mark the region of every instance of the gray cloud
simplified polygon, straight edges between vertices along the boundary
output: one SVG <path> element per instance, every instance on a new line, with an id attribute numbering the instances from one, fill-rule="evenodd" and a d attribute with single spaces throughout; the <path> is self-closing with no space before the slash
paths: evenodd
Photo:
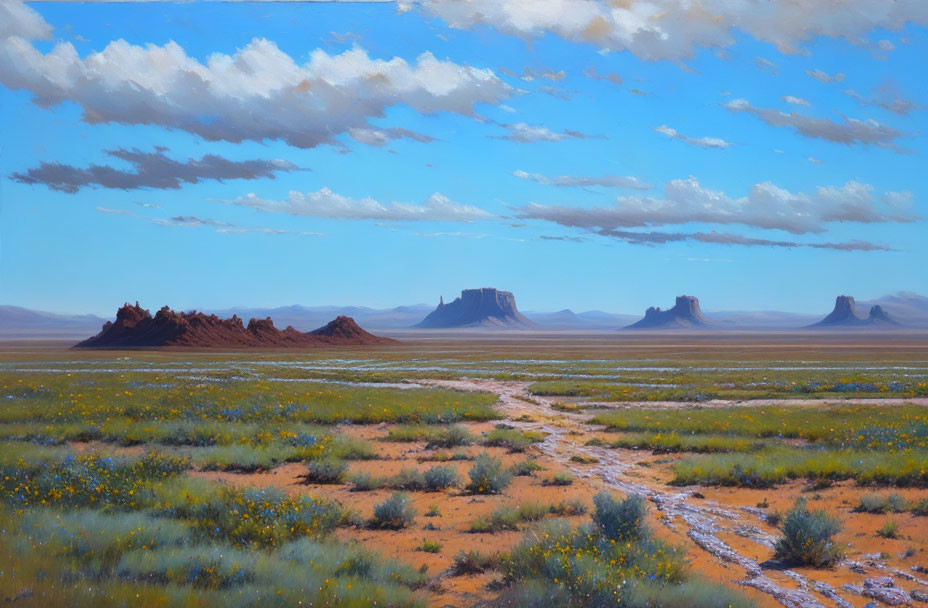
<path id="1" fill-rule="evenodd" d="M 557 176 L 551 177 L 535 173 L 530 173 L 517 169 L 510 174 L 520 179 L 531 180 L 543 185 L 562 187 L 588 187 L 597 186 L 646 190 L 652 188 L 651 184 L 635 177 L 611 175 L 597 176 Z"/>
<path id="2" fill-rule="evenodd" d="M 875 90 L 870 97 L 866 97 L 851 89 L 843 91 L 843 93 L 854 99 L 862 106 L 875 106 L 900 115 L 908 115 L 911 111 L 924 110 L 925 106 L 919 104 L 898 94 L 895 87 L 891 85 L 883 85 Z"/>
<path id="3" fill-rule="evenodd" d="M 755 57 L 754 60 L 755 65 L 760 69 L 768 72 L 775 75 L 779 75 L 779 71 L 776 64 L 764 58 L 760 57 Z"/>
<path id="4" fill-rule="evenodd" d="M 610 72 L 603 74 L 598 73 L 593 65 L 591 65 L 582 71 L 583 75 L 590 79 L 610 82 L 618 86 L 622 85 L 622 79 L 616 72 Z"/>
<path id="5" fill-rule="evenodd" d="M 792 112 L 786 113 L 773 109 L 754 107 L 746 99 L 736 99 L 723 106 L 736 113 L 742 112 L 751 114 L 772 126 L 781 127 L 791 127 L 803 136 L 822 139 L 847 145 L 858 143 L 886 148 L 901 152 L 906 152 L 895 144 L 896 139 L 906 134 L 872 119 L 862 120 L 844 117 L 838 122 L 825 118 L 815 118 Z"/>
<path id="6" fill-rule="evenodd" d="M 583 208 L 532 203 L 516 210 L 516 218 L 543 220 L 594 231 L 610 231 L 622 228 L 635 228 L 692 223 L 703 223 L 729 225 L 736 224 L 766 229 L 777 229 L 796 234 L 825 232 L 827 224 L 838 222 L 870 223 L 913 222 L 921 219 L 912 209 L 912 196 L 910 192 L 889 193 L 878 199 L 869 185 L 851 181 L 840 187 L 820 187 L 811 193 L 792 193 L 769 182 L 755 184 L 744 197 L 733 198 L 724 193 L 703 188 L 693 176 L 685 180 L 673 180 L 665 185 L 663 198 L 649 197 L 618 197 L 614 205 Z"/>
<path id="7" fill-rule="evenodd" d="M 645 60 L 678 60 L 691 57 L 699 48 L 719 48 L 733 45 L 736 39 L 733 30 L 740 30 L 761 41 L 774 44 L 782 54 L 800 52 L 804 43 L 818 36 L 845 39 L 857 44 L 867 44 L 867 34 L 878 28 L 899 29 L 909 22 L 923 25 L 928 23 L 928 8 L 923 0 L 806 0 L 802 2 L 772 2 L 768 0 L 742 0 L 738 1 L 704 0 L 682 3 L 678 0 L 584 0 L 533 2 L 521 0 L 399 0 L 400 10 L 418 10 L 440 18 L 453 28 L 467 29 L 485 26 L 526 39 L 534 39 L 549 33 L 572 42 L 587 43 L 609 51 L 628 51 Z"/>
<path id="8" fill-rule="evenodd" d="M 348 133 L 351 138 L 360 143 L 373 146 L 383 146 L 388 144 L 395 140 L 402 139 L 406 139 L 416 141 L 422 143 L 427 143 L 435 141 L 433 137 L 414 131 L 403 128 L 349 128 Z"/>
<path id="9" fill-rule="evenodd" d="M 106 154 L 131 164 L 134 170 L 121 170 L 108 166 L 93 164 L 86 168 L 78 168 L 70 165 L 42 162 L 39 167 L 11 175 L 11 179 L 26 184 L 43 184 L 53 190 L 74 193 L 86 186 L 128 190 L 143 188 L 164 189 L 179 189 L 183 183 L 193 184 L 203 180 L 216 180 L 274 178 L 277 172 L 286 172 L 297 170 L 297 166 L 287 161 L 278 159 L 268 161 L 262 160 L 232 161 L 216 155 L 206 155 L 198 160 L 190 158 L 182 162 L 165 156 L 166 148 L 156 147 L 154 152 L 143 152 L 137 149 L 127 149 L 105 150 Z"/>
<path id="10" fill-rule="evenodd" d="M 518 78 L 526 82 L 531 82 L 539 78 L 545 79 L 550 81 L 557 82 L 566 78 L 566 72 L 563 70 L 555 70 L 546 67 L 536 71 L 528 67 L 524 67 L 521 74 L 514 72 L 503 67 L 499 67 L 499 71 L 510 76 Z"/>
<path id="11" fill-rule="evenodd" d="M 95 209 L 102 213 L 124 216 L 144 221 L 158 226 L 169 227 L 186 227 L 199 228 L 204 227 L 214 229 L 216 233 L 235 234 L 256 233 L 274 235 L 321 236 L 325 235 L 321 233 L 261 227 L 242 226 L 218 220 L 193 216 L 175 216 L 167 218 L 150 217 L 122 209 L 116 209 L 99 206 Z"/>
<path id="12" fill-rule="evenodd" d="M 515 93 L 490 70 L 438 60 L 429 52 L 421 54 L 413 64 L 397 56 L 389 60 L 373 59 L 361 48 L 354 48 L 333 56 L 317 48 L 301 66 L 271 41 L 256 38 L 232 55 L 211 53 L 203 64 L 177 44 L 137 46 L 118 39 L 101 50 L 82 58 L 69 42 L 58 43 L 46 54 L 26 40 L 47 36 L 49 28 L 38 14 L 17 0 L 4 0 L 2 9 L 12 20 L 0 27 L 0 83 L 11 89 L 30 91 L 36 104 L 44 108 L 71 101 L 81 107 L 86 123 L 146 124 L 187 131 L 207 139 L 233 142 L 279 140 L 299 148 L 338 143 L 336 137 L 353 129 L 372 129 L 368 119 L 383 116 L 387 108 L 403 104 L 422 114 L 449 112 L 472 116 L 477 103 L 496 104 Z"/>
<path id="13" fill-rule="evenodd" d="M 504 124 L 500 125 L 508 131 L 507 135 L 497 136 L 490 136 L 491 138 L 500 139 L 522 143 L 549 142 L 554 142 L 566 139 L 582 139 L 601 138 L 601 136 L 597 136 L 586 134 L 576 131 L 565 129 L 559 132 L 553 131 L 547 127 L 530 125 L 525 123 L 515 123 L 513 124 Z"/>
<path id="14" fill-rule="evenodd" d="M 845 79 L 845 74 L 840 72 L 833 75 L 830 75 L 818 69 L 808 70 L 805 73 L 809 76 L 827 84 L 840 82 Z"/>
<path id="15" fill-rule="evenodd" d="M 434 193 L 421 205 L 396 202 L 384 204 L 370 197 L 358 199 L 340 195 L 327 188 L 318 191 L 306 193 L 291 191 L 286 200 L 272 200 L 264 199 L 252 194 L 221 202 L 248 207 L 265 212 L 333 219 L 396 221 L 421 221 L 466 222 L 493 219 L 492 215 L 485 211 L 476 207 L 456 203 L 440 193 Z"/>
<path id="16" fill-rule="evenodd" d="M 833 242 L 814 242 L 804 243 L 792 241 L 776 240 L 747 237 L 735 234 L 718 232 L 676 233 L 654 232 L 640 232 L 616 230 L 601 230 L 596 233 L 608 237 L 618 239 L 630 244 L 639 245 L 657 245 L 675 242 L 694 242 L 734 246 L 789 248 L 807 248 L 843 251 L 858 251 L 862 252 L 883 251 L 895 251 L 885 246 L 865 241 Z"/>
<path id="17" fill-rule="evenodd" d="M 665 125 L 661 125 L 653 129 L 655 131 L 673 139 L 679 140 L 694 146 L 706 148 L 718 148 L 723 149 L 735 145 L 734 143 L 726 141 L 720 138 L 710 137 L 693 138 L 682 134 L 672 128 Z"/>

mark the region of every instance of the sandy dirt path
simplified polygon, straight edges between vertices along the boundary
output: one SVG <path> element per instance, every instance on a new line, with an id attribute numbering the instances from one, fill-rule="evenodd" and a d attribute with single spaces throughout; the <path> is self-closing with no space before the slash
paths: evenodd
<path id="1" fill-rule="evenodd" d="M 544 431 L 548 437 L 536 447 L 544 454 L 588 484 L 626 494 L 641 494 L 654 504 L 659 513 L 659 520 L 668 530 L 684 535 L 698 554 L 693 565 L 698 570 L 700 561 L 713 560 L 728 564 L 737 575 L 731 582 L 758 590 L 787 608 L 854 608 L 875 600 L 886 605 L 909 605 L 912 601 L 908 592 L 902 588 L 928 587 L 928 575 L 907 572 L 887 566 L 875 554 L 864 561 L 845 561 L 823 576 L 808 568 L 801 572 L 750 557 L 751 549 L 743 545 L 754 545 L 764 554 L 769 554 L 776 538 L 757 526 L 766 519 L 766 510 L 747 506 L 735 508 L 695 497 L 698 487 L 672 487 L 636 473 L 640 453 L 583 444 L 602 429 L 589 423 L 587 414 L 553 410 L 554 399 L 529 395 L 526 382 L 473 379 L 420 381 L 424 384 L 466 391 L 487 391 L 499 395 L 498 409 L 508 417 L 507 423 L 521 429 Z M 584 456 L 599 461 L 595 466 L 583 465 L 571 460 L 571 456 Z M 836 588 L 825 580 L 853 580 L 860 584 L 845 583 Z M 746 539 L 736 549 L 732 538 Z M 693 404 L 668 404 L 667 407 L 685 407 Z M 824 401 L 810 401 L 818 406 Z"/>

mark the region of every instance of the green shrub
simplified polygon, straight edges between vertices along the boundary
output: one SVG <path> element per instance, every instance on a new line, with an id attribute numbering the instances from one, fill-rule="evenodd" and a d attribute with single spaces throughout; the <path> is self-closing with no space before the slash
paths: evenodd
<path id="1" fill-rule="evenodd" d="M 362 439 L 340 436 L 335 439 L 329 451 L 329 457 L 334 459 L 355 460 L 372 460 L 378 457 L 371 443 Z"/>
<path id="2" fill-rule="evenodd" d="M 476 438 L 464 427 L 459 425 L 453 425 L 430 439 L 426 445 L 426 449 L 443 448 L 451 448 L 461 446 L 469 445 L 475 442 Z"/>
<path id="3" fill-rule="evenodd" d="M 523 452 L 534 443 L 540 442 L 544 440 L 545 435 L 538 431 L 522 431 L 515 429 L 502 426 L 496 428 L 488 433 L 483 442 L 484 446 L 499 447 L 504 447 L 513 452 Z"/>
<path id="4" fill-rule="evenodd" d="M 452 567 L 452 571 L 454 575 L 472 575 L 479 574 L 498 567 L 499 563 L 499 557 L 484 554 L 478 551 L 465 551 L 461 550 L 454 558 L 454 563 Z"/>
<path id="5" fill-rule="evenodd" d="M 425 486 L 424 475 L 416 469 L 405 468 L 388 480 L 388 485 L 394 489 L 398 490 L 413 491 L 422 490 Z"/>
<path id="6" fill-rule="evenodd" d="M 423 540 L 422 544 L 419 546 L 419 550 L 424 552 L 436 554 L 440 552 L 443 545 L 437 541 Z"/>
<path id="7" fill-rule="evenodd" d="M 877 529 L 877 535 L 883 538 L 890 539 L 895 539 L 899 537 L 899 533 L 898 524 L 894 521 L 890 520 L 885 523 L 878 531 Z"/>
<path id="8" fill-rule="evenodd" d="M 595 511 L 593 515 L 593 522 L 605 538 L 619 542 L 637 541 L 649 537 L 650 533 L 645 520 L 647 509 L 645 499 L 640 495 L 630 495 L 622 501 L 616 501 L 612 495 L 606 492 L 602 492 L 594 497 Z"/>
<path id="9" fill-rule="evenodd" d="M 303 536 L 321 536 L 327 534 L 342 520 L 343 512 L 340 506 L 336 503 L 303 495 L 290 496 L 275 487 L 238 489 L 221 485 L 217 490 L 207 495 L 169 507 L 167 512 L 190 521 L 199 534 L 207 538 L 231 543 L 236 546 L 275 546 Z"/>
<path id="10" fill-rule="evenodd" d="M 423 474 L 424 484 L 424 488 L 429 491 L 440 491 L 454 486 L 459 482 L 459 477 L 456 469 L 452 466 L 437 466 L 429 469 Z"/>
<path id="11" fill-rule="evenodd" d="M 349 481 L 352 485 L 351 490 L 360 492 L 376 490 L 386 487 L 390 483 L 388 479 L 381 477 L 376 477 L 367 472 L 363 472 L 352 476 Z"/>
<path id="12" fill-rule="evenodd" d="M 499 459 L 482 454 L 475 461 L 468 474 L 471 481 L 466 487 L 467 491 L 477 494 L 499 494 L 511 483 L 511 475 L 503 469 Z"/>
<path id="13" fill-rule="evenodd" d="M 532 459 L 527 459 L 510 467 L 510 473 L 514 476 L 533 476 L 535 472 L 545 469 Z"/>
<path id="14" fill-rule="evenodd" d="M 922 498 L 918 503 L 914 503 L 911 507 L 911 512 L 916 516 L 928 516 L 928 499 Z"/>
<path id="15" fill-rule="evenodd" d="M 415 511 L 407 494 L 398 492 L 374 507 L 373 516 L 371 523 L 373 527 L 391 529 L 398 529 L 405 528 L 413 522 L 415 515 Z"/>
<path id="16" fill-rule="evenodd" d="M 550 513 L 560 516 L 575 516 L 585 514 L 588 510 L 587 505 L 579 499 L 572 499 L 564 501 L 550 505 Z"/>
<path id="17" fill-rule="evenodd" d="M 328 459 L 315 460 L 308 462 L 308 471 L 304 478 L 306 483 L 323 484 L 339 484 L 343 482 L 348 471 L 348 465 L 345 461 Z"/>
<path id="18" fill-rule="evenodd" d="M 861 496 L 859 505 L 854 510 L 857 512 L 876 514 L 881 514 L 886 512 L 888 508 L 887 500 L 883 496 L 876 494 L 866 494 L 868 495 Z"/>
<path id="19" fill-rule="evenodd" d="M 841 530 L 840 522 L 822 510 L 809 511 L 804 500 L 799 499 L 791 510 L 787 512 L 781 526 L 783 535 L 775 544 L 775 558 L 797 564 L 818 567 L 831 566 L 843 557 L 842 551 L 832 538 Z"/>
<path id="20" fill-rule="evenodd" d="M 573 476 L 566 472 L 559 472 L 550 478 L 543 481 L 541 485 L 548 486 L 568 486 L 573 484 L 574 480 Z"/>

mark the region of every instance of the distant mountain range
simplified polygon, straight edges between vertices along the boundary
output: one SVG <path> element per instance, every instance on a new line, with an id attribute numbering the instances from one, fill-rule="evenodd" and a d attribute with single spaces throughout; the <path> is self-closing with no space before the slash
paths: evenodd
<path id="1" fill-rule="evenodd" d="M 243 319 L 271 317 L 278 328 L 291 326 L 300 331 L 310 331 L 322 326 L 339 315 L 351 316 L 364 328 L 376 331 L 410 329 L 435 310 L 434 306 L 418 304 L 385 309 L 351 306 L 328 306 L 312 307 L 297 305 L 272 308 L 251 308 L 207 309 L 202 311 L 226 318 L 236 315 Z M 85 338 L 97 334 L 106 319 L 92 315 L 73 315 L 44 312 L 13 306 L 0 306 L 0 339 L 33 338 Z M 821 314 L 794 313 L 777 311 L 702 311 L 707 325 L 716 329 L 762 329 L 781 330 L 802 328 L 822 320 L 828 310 L 824 305 Z M 583 331 L 620 329 L 641 319 L 641 315 L 613 313 L 595 310 L 580 312 L 565 309 L 556 312 L 522 311 L 522 315 L 536 324 L 538 330 L 564 330 Z M 877 305 L 894 320 L 907 327 L 928 329 L 928 297 L 909 292 L 901 292 L 872 300 L 855 302 L 860 310 L 867 311 Z"/>

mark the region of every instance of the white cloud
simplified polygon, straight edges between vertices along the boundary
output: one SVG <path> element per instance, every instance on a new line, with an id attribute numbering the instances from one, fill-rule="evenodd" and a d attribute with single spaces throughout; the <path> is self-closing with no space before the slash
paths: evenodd
<path id="1" fill-rule="evenodd" d="M 837 222 L 874 223 L 915 221 L 921 218 L 911 209 L 911 195 L 904 193 L 889 193 L 881 200 L 874 196 L 872 185 L 851 181 L 840 187 L 820 187 L 811 193 L 793 193 L 768 182 L 755 184 L 744 197 L 734 198 L 724 193 L 703 188 L 694 177 L 670 181 L 665 185 L 663 197 L 618 197 L 614 205 L 583 208 L 532 203 L 517 209 L 517 218 L 546 220 L 562 225 L 598 231 L 684 224 L 693 222 L 728 225 L 738 224 L 765 229 L 777 229 L 796 234 L 825 232 L 827 224 Z"/>
<path id="2" fill-rule="evenodd" d="M 256 38 L 232 55 L 213 53 L 203 62 L 191 57 L 177 44 L 137 46 L 120 39 L 109 44 L 101 51 L 81 57 L 69 42 L 60 42 L 45 54 L 27 40 L 47 36 L 47 26 L 36 13 L 16 0 L 4 0 L 1 10 L 13 20 L 0 23 L 0 82 L 9 88 L 31 91 L 35 103 L 45 108 L 70 101 L 80 105 L 87 123 L 149 124 L 187 131 L 209 140 L 242 141 L 280 140 L 302 149 L 335 142 L 338 135 L 355 129 L 356 139 L 378 142 L 396 135 L 384 130 L 377 139 L 368 119 L 382 116 L 388 107 L 404 104 L 423 114 L 449 112 L 473 116 L 475 103 L 495 104 L 515 92 L 500 80 L 492 71 L 440 60 L 426 51 L 412 65 L 398 56 L 388 60 L 372 59 L 363 49 L 355 48 L 333 56 L 320 49 L 313 51 L 305 64 L 298 64 L 271 41 Z"/>
<path id="3" fill-rule="evenodd" d="M 291 191 L 286 200 L 275 200 L 263 199 L 252 193 L 238 198 L 222 202 L 253 208 L 264 212 L 332 219 L 397 221 L 423 221 L 466 222 L 493 219 L 492 215 L 485 211 L 476 207 L 460 204 L 439 193 L 432 194 L 420 205 L 396 202 L 384 204 L 370 197 L 356 199 L 338 194 L 327 188 L 318 191 L 306 193 Z"/>
<path id="4" fill-rule="evenodd" d="M 418 9 L 440 18 L 453 28 L 466 29 L 482 26 L 493 27 L 505 33 L 525 38 L 534 38 L 550 33 L 569 41 L 592 44 L 606 50 L 630 52 L 645 60 L 690 58 L 698 48 L 728 47 L 736 42 L 733 30 L 741 30 L 762 41 L 772 43 L 783 53 L 801 52 L 803 43 L 818 36 L 846 39 L 856 44 L 865 44 L 867 34 L 877 28 L 898 29 L 908 22 L 928 24 L 928 3 L 918 0 L 809 0 L 803 2 L 760 0 L 628 0 L 621 2 L 609 0 L 403 0 L 398 3 L 402 10 Z"/>
<path id="5" fill-rule="evenodd" d="M 781 100 L 787 103 L 795 105 L 807 106 L 811 106 L 811 103 L 806 99 L 788 95 L 781 97 Z"/>
<path id="6" fill-rule="evenodd" d="M 566 139 L 587 139 L 597 137 L 576 131 L 565 129 L 559 132 L 553 131 L 547 127 L 531 125 L 519 122 L 521 123 L 507 124 L 500 125 L 508 131 L 507 135 L 497 136 L 490 136 L 497 139 L 502 139 L 521 143 L 552 142 L 560 141 Z"/>
<path id="7" fill-rule="evenodd" d="M 743 112 L 751 114 L 772 126 L 781 127 L 791 127 L 803 136 L 822 139 L 847 145 L 856 143 L 887 148 L 900 152 L 905 152 L 894 143 L 896 139 L 906 134 L 872 119 L 862 120 L 844 117 L 838 122 L 825 118 L 816 118 L 792 112 L 786 113 L 771 109 L 754 107 L 746 99 L 735 99 L 723 106 L 734 112 Z"/>
<path id="8" fill-rule="evenodd" d="M 710 148 L 719 148 L 723 149 L 735 145 L 734 143 L 726 141 L 720 138 L 710 137 L 693 138 L 682 134 L 672 128 L 665 125 L 661 125 L 654 128 L 655 131 L 664 135 L 672 139 L 676 139 L 697 147 Z"/>
<path id="9" fill-rule="evenodd" d="M 651 184 L 635 177 L 611 175 L 597 176 L 560 176 L 550 177 L 540 174 L 516 170 L 510 174 L 520 179 L 535 181 L 539 184 L 560 187 L 589 187 L 594 186 L 624 188 L 646 190 L 652 188 Z"/>

